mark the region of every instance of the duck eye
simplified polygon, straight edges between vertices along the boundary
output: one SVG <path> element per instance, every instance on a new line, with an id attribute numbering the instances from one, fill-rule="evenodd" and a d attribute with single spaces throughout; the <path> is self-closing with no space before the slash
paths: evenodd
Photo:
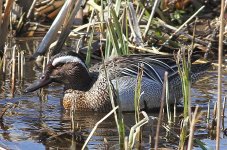
<path id="1" fill-rule="evenodd" d="M 65 64 L 63 63 L 59 63 L 54 67 L 59 68 L 61 67 Z"/>
<path id="2" fill-rule="evenodd" d="M 40 78 L 40 79 L 44 79 L 45 76 L 43 74 Z"/>

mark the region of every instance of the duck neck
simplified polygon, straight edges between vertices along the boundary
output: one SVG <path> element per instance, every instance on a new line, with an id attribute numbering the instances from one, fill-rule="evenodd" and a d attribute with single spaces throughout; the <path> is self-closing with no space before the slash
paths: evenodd
<path id="1" fill-rule="evenodd" d="M 99 74 L 98 79 L 97 77 L 95 83 L 94 81 L 90 89 L 85 93 L 86 101 L 88 104 L 89 108 L 95 110 L 95 111 L 104 112 L 111 109 L 112 107 L 110 101 L 108 89 L 108 84 L 105 76 L 104 75 Z"/>
<path id="2" fill-rule="evenodd" d="M 86 69 L 84 70 L 79 72 L 75 75 L 73 76 L 69 76 L 71 77 L 67 78 L 67 82 L 65 84 L 65 90 L 70 89 L 72 89 L 80 91 L 87 91 L 91 88 L 92 84 L 91 86 L 92 82 L 92 78 L 88 71 Z"/>

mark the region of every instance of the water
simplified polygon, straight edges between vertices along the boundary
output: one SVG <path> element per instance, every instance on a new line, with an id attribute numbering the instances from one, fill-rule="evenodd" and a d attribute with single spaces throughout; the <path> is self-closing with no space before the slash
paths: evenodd
<path id="1" fill-rule="evenodd" d="M 23 93 L 24 89 L 41 75 L 42 69 L 36 68 L 34 62 L 26 62 L 24 70 L 25 69 L 24 80 L 16 80 L 16 89 L 14 93 L 11 92 L 11 83 L 10 79 L 9 64 L 5 80 L 0 80 L 0 108 L 3 108 L 6 103 L 13 103 L 16 105 L 7 111 L 2 121 L 0 121 L 0 146 L 7 149 L 46 149 L 51 148 L 55 149 L 59 148 L 70 149 L 80 149 L 91 131 L 95 125 L 106 113 L 82 112 L 77 112 L 75 117 L 77 128 L 73 135 L 71 129 L 71 119 L 69 114 L 62 108 L 61 99 L 63 96 L 63 87 L 58 84 L 53 84 L 42 90 L 27 94 Z M 192 94 L 192 98 L 193 106 L 199 104 L 203 111 L 206 112 L 210 100 L 211 112 L 212 115 L 215 102 L 217 98 L 217 72 L 211 69 L 200 81 L 193 85 Z M 105 148 L 116 149 L 118 146 L 118 134 L 113 116 L 111 116 L 100 125 L 88 144 L 88 149 L 96 149 Z M 210 135 L 206 129 L 206 117 L 203 116 L 200 123 L 196 127 L 195 138 L 198 138 L 205 143 L 208 148 L 215 149 L 215 139 Z M 166 147 L 177 148 L 178 142 L 179 141 L 174 138 L 165 139 L 166 132 L 162 128 L 161 132 L 160 147 Z M 30 49 L 30 52 L 25 52 L 31 54 L 38 44 L 36 40 L 31 40 L 18 45 L 21 50 Z M 143 135 L 143 149 L 149 149 L 149 134 L 152 134 L 149 127 L 145 125 Z M 130 126 L 134 125 L 134 114 L 128 113 L 123 115 L 127 126 L 127 134 L 128 136 Z M 223 95 L 227 93 L 227 75 L 226 72 L 223 76 Z M 226 135 L 222 134 L 221 137 L 221 148 L 225 149 L 227 141 Z M 149 115 L 158 116 L 158 112 L 153 113 L 149 113 Z M 227 123 L 226 118 L 224 123 L 226 128 Z M 104 138 L 108 143 L 108 144 L 104 142 Z M 227 110 L 225 110 L 225 115 L 227 114 Z M 200 149 L 197 146 L 196 149 Z"/>

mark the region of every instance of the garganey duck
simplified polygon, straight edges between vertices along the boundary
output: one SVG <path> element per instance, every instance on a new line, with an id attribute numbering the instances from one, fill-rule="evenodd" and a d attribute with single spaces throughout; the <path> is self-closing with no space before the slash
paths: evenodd
<path id="1" fill-rule="evenodd" d="M 182 97 L 181 82 L 178 72 L 176 61 L 172 58 L 164 56 L 150 55 L 131 55 L 127 56 L 116 57 L 105 61 L 105 64 L 111 85 L 114 89 L 118 88 L 119 99 L 123 111 L 134 111 L 134 92 L 137 82 L 137 73 L 139 64 L 143 64 L 143 77 L 141 83 L 141 90 L 142 94 L 140 100 L 140 108 L 148 110 L 160 107 L 160 103 L 164 77 L 164 72 L 168 71 L 169 91 L 169 104 L 172 104 L 177 101 Z M 71 51 L 58 54 L 52 57 L 46 67 L 44 73 L 38 82 L 31 85 L 26 89 L 26 92 L 31 92 L 43 87 L 53 82 L 61 83 L 64 84 L 65 92 L 63 100 L 63 105 L 65 109 L 70 109 L 73 100 L 76 110 L 87 111 L 108 111 L 112 109 L 108 90 L 108 84 L 105 73 L 103 63 L 96 64 L 92 67 L 88 69 L 83 60 L 79 55 Z M 194 82 L 210 67 L 210 63 L 203 64 L 191 64 L 191 81 Z"/>

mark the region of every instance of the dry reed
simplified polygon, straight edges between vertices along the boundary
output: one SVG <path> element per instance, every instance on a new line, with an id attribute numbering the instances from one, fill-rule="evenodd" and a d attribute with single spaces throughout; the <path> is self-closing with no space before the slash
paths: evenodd
<path id="1" fill-rule="evenodd" d="M 220 22 L 219 39 L 218 56 L 218 65 L 219 63 L 218 70 L 218 92 L 217 109 L 217 119 L 216 142 L 216 150 L 219 150 L 220 148 L 220 130 L 221 120 L 222 104 L 222 72 L 223 50 L 223 40 L 224 24 L 224 4 L 225 4 L 224 0 L 221 0 L 221 7 Z"/>

